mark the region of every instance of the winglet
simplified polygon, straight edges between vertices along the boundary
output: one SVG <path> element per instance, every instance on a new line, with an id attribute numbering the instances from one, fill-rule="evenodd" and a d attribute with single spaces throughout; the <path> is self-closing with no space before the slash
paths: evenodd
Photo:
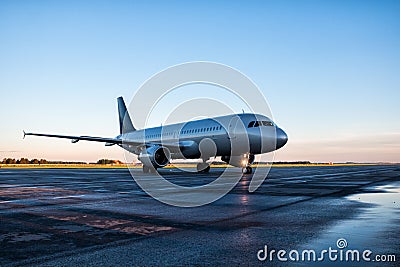
<path id="1" fill-rule="evenodd" d="M 134 127 L 131 119 L 128 112 L 124 101 L 122 97 L 118 97 L 117 101 L 118 103 L 118 110 L 120 129 L 120 134 L 136 131 L 135 127 Z"/>

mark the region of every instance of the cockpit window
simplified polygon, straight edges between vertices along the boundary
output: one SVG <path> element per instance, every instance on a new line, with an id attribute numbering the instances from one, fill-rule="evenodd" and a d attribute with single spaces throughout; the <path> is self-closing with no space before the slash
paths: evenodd
<path id="1" fill-rule="evenodd" d="M 273 126 L 273 123 L 270 121 L 263 121 L 262 120 L 263 126 Z"/>
<path id="2" fill-rule="evenodd" d="M 248 128 L 254 127 L 267 126 L 274 126 L 273 122 L 271 121 L 251 121 L 248 126 Z"/>

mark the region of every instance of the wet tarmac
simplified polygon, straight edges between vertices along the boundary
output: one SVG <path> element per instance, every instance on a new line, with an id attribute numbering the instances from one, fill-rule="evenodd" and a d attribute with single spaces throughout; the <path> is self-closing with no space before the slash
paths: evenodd
<path id="1" fill-rule="evenodd" d="M 395 255 L 395 261 L 377 262 L 371 259 L 368 266 L 399 266 L 400 256 L 400 205 L 400 165 L 386 166 L 353 166 L 272 168 L 267 179 L 255 193 L 249 193 L 247 189 L 252 176 L 246 175 L 230 193 L 217 201 L 205 206 L 194 208 L 172 207 L 154 200 L 139 188 L 126 169 L 0 169 L 0 266 L 139 266 L 230 265 L 299 266 L 318 265 L 367 266 L 364 261 L 324 260 L 314 262 L 288 259 L 289 250 L 299 250 L 312 249 L 318 252 L 329 247 L 337 249 L 337 239 L 345 239 L 348 249 L 371 250 L 373 255 Z M 188 186 L 205 184 L 214 180 L 223 170 L 212 167 L 210 174 L 190 174 L 177 170 L 162 170 L 169 181 Z M 259 251 L 266 247 L 270 250 L 287 250 L 286 261 L 279 260 L 276 255 L 260 262 Z M 241 175 L 239 169 L 229 169 L 230 175 Z"/>

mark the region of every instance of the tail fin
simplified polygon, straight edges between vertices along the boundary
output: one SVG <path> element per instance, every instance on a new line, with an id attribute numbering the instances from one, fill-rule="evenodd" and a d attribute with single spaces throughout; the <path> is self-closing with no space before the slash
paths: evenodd
<path id="1" fill-rule="evenodd" d="M 128 112 L 124 101 L 122 97 L 118 97 L 117 101 L 118 103 L 119 122 L 120 128 L 120 134 L 136 131 L 135 127 L 134 127 Z"/>

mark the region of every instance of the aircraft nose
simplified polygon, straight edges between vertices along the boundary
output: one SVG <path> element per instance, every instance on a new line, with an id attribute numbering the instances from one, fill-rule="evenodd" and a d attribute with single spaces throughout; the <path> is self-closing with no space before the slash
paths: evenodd
<path id="1" fill-rule="evenodd" d="M 281 128 L 277 128 L 276 131 L 276 149 L 278 149 L 282 147 L 286 144 L 288 140 L 288 136 L 287 135 Z"/>

